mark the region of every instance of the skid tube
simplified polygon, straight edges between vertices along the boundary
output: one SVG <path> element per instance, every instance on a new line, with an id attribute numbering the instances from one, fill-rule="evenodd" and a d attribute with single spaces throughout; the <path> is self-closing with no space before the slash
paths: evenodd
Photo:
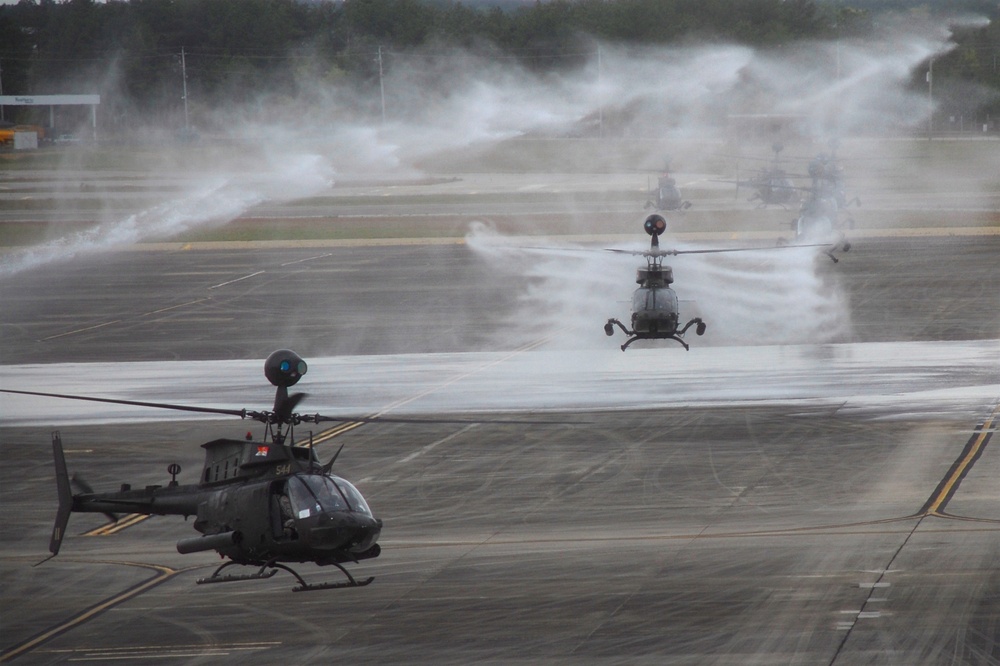
<path id="1" fill-rule="evenodd" d="M 220 572 L 227 567 L 240 564 L 232 561 L 225 563 L 216 569 L 211 576 L 197 580 L 195 584 L 207 584 L 250 580 L 267 579 L 273 577 L 279 569 L 289 572 L 298 580 L 299 586 L 293 588 L 292 592 L 311 591 L 316 590 L 366 586 L 373 581 L 374 577 L 358 580 L 340 564 L 335 562 L 331 563 L 335 566 L 347 577 L 346 581 L 309 584 L 293 569 L 274 560 L 270 560 L 261 566 L 257 572 L 252 574 L 246 574 L 219 576 Z"/>
<path id="2" fill-rule="evenodd" d="M 689 351 L 689 345 L 679 336 L 682 335 L 693 325 L 697 326 L 696 331 L 698 335 L 702 335 L 705 330 L 705 325 L 701 318 L 695 318 L 691 320 L 680 330 L 673 334 L 666 334 L 658 333 L 654 334 L 646 333 L 638 333 L 627 328 L 618 319 L 610 318 L 605 326 L 605 333 L 609 336 L 613 335 L 613 327 L 616 326 L 622 330 L 625 334 L 631 337 L 623 344 L 620 347 L 623 352 L 635 341 L 643 339 L 670 339 L 675 341 L 682 345 L 686 351 Z"/>

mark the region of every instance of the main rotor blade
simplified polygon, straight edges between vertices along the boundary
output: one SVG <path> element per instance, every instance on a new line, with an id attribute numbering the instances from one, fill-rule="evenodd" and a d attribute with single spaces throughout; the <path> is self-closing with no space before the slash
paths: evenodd
<path id="1" fill-rule="evenodd" d="M 73 395 L 5 389 L 0 389 L 0 391 L 5 393 L 57 398 L 136 406 L 215 414 L 237 416 L 245 419 L 250 414 L 245 409 L 239 410 L 189 406 L 161 403 L 147 402 Z"/>
<path id="2" fill-rule="evenodd" d="M 769 157 L 759 156 L 748 156 L 720 153 L 713 153 L 714 156 L 732 159 L 741 160 L 756 161 L 779 162 L 797 158 L 780 157 L 774 156 Z"/>
<path id="3" fill-rule="evenodd" d="M 552 420 L 546 421 L 518 419 L 465 419 L 433 418 L 385 417 L 379 416 L 365 417 L 349 416 L 341 417 L 327 416 L 319 414 L 312 415 L 299 415 L 300 421 L 317 423 L 326 422 L 349 422 L 372 423 L 383 422 L 392 423 L 427 424 L 478 424 L 482 423 L 491 424 L 542 425 L 564 425 L 568 424 L 577 425 L 584 422 L 580 421 L 566 421 Z"/>
<path id="4" fill-rule="evenodd" d="M 675 256 L 683 254 L 698 254 L 755 251 L 812 247 L 827 247 L 829 243 L 821 244 L 800 244 L 780 245 L 764 247 L 735 248 L 717 249 L 704 249 L 682 250 L 671 249 L 661 250 L 646 250 L 642 251 L 638 250 L 628 250 L 609 248 L 605 248 L 606 251 L 637 256 L 657 257 L 666 256 Z"/>
<path id="5" fill-rule="evenodd" d="M 335 417 L 318 414 L 308 415 L 291 414 L 281 423 L 288 423 L 296 419 L 302 422 L 357 422 L 368 423 L 375 422 L 416 423 L 434 424 L 439 423 L 462 424 L 475 424 L 484 423 L 530 425 L 550 425 L 579 424 L 581 421 L 548 421 L 517 419 L 454 419 L 390 417 L 374 416 L 370 417 L 352 416 Z M 237 416 L 244 419 L 249 418 L 266 422 L 272 414 L 265 412 L 189 406 L 181 405 L 94 397 L 7 389 L 0 389 L 0 392 L 6 393 L 126 405 L 194 412 Z"/>

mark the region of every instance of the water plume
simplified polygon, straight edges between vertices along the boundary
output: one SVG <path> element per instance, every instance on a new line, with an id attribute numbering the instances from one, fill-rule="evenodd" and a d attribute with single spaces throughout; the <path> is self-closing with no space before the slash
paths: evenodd
<path id="1" fill-rule="evenodd" d="M 56 261 L 65 261 L 76 256 L 117 249 L 141 242 L 166 238 L 192 230 L 227 223 L 258 204 L 267 201 L 286 201 L 306 196 L 331 187 L 333 173 L 329 162 L 317 154 L 281 155 L 257 172 L 210 174 L 193 184 L 178 197 L 159 203 L 139 212 L 62 236 L 46 243 L 6 253 L 0 259 L 0 278 Z"/>
<path id="2" fill-rule="evenodd" d="M 681 324 L 700 316 L 709 326 L 703 338 L 687 334 L 688 343 L 701 346 L 830 343 L 850 340 L 851 328 L 848 298 L 836 275 L 827 269 L 830 259 L 817 247 L 772 248 L 751 252 L 683 255 L 665 258 L 664 264 L 673 267 L 674 288 L 680 300 Z M 553 239 L 505 238 L 481 223 L 471 226 L 466 243 L 496 272 L 523 276 L 525 284 L 514 309 L 497 332 L 498 344 L 511 347 L 548 336 L 560 349 L 607 348 L 616 344 L 603 333 L 603 324 L 612 317 L 628 323 L 636 268 L 645 266 L 645 258 L 608 252 L 598 246 L 568 243 Z M 670 347 L 677 344 L 668 340 L 638 341 L 633 347 Z M 704 245 L 671 243 L 664 237 L 661 248 L 704 249 Z M 639 243 L 606 246 L 639 251 L 645 249 Z"/>
<path id="3" fill-rule="evenodd" d="M 744 46 L 720 44 L 639 48 L 593 42 L 591 53 L 575 68 L 541 74 L 489 51 L 436 53 L 424 49 L 391 54 L 384 79 L 385 105 L 381 108 L 378 92 L 340 81 L 300 80 L 300 99 L 263 93 L 255 104 L 199 112 L 196 119 L 205 135 L 225 145 L 269 147 L 258 172 L 249 174 L 231 166 L 196 177 L 180 195 L 140 211 L 2 258 L 0 276 L 58 260 L 228 222 L 260 202 L 285 201 L 322 192 L 336 173 L 340 181 L 361 175 L 389 179 L 438 169 L 459 171 L 470 163 L 449 159 L 457 152 L 470 149 L 483 150 L 515 137 L 593 137 L 650 138 L 649 163 L 662 164 L 662 140 L 692 139 L 676 160 L 687 170 L 706 166 L 705 146 L 725 135 L 732 115 L 777 114 L 801 119 L 801 131 L 811 139 L 917 127 L 924 123 L 930 110 L 926 96 L 910 89 L 913 70 L 930 56 L 950 48 L 948 32 L 892 30 L 873 44 L 848 41 L 799 43 L 777 50 L 755 50 Z M 148 167 L 151 180 L 162 176 L 161 164 Z M 486 160 L 472 168 L 486 172 L 497 167 Z M 564 291 L 575 289 L 578 283 L 562 285 Z M 184 146 L 173 149 L 184 160 Z M 107 87 L 119 79 L 108 75 Z M 575 172 L 588 166 L 573 164 Z"/>

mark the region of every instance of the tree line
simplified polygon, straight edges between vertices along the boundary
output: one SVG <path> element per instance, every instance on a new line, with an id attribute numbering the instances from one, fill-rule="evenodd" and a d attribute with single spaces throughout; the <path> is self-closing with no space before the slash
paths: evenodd
<path id="1" fill-rule="evenodd" d="M 183 101 L 178 91 L 182 77 L 191 97 L 204 106 L 255 101 L 263 89 L 273 96 L 300 97 L 317 81 L 372 89 L 392 53 L 458 49 L 488 57 L 513 58 L 526 68 L 543 72 L 578 67 L 592 56 L 594 41 L 640 46 L 722 42 L 767 49 L 802 40 L 877 37 L 881 12 L 899 8 L 901 0 L 843 0 L 831 3 L 808 0 L 557 0 L 528 4 L 472 4 L 439 0 L 346 0 L 342 2 L 294 0 L 109 0 L 103 3 L 92 0 L 21 0 L 18 4 L 0 6 L 0 84 L 3 94 L 93 93 L 113 90 L 113 98 L 102 99 L 103 124 L 127 126 L 135 117 L 150 120 L 175 118 Z M 992 19 L 991 24 L 958 30 L 959 48 L 934 62 L 935 84 L 945 91 L 948 80 L 1000 90 L 997 56 L 1000 48 L 1000 7 L 992 0 L 945 0 L 916 6 L 910 1 L 901 4 L 910 12 L 966 9 Z M 996 96 L 982 105 L 986 113 L 1000 114 Z M 11 107 L 6 115 L 31 113 L 23 108 Z"/>

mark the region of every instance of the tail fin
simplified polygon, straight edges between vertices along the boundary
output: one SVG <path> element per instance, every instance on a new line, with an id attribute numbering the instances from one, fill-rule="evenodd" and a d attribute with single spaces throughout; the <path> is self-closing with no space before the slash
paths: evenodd
<path id="1" fill-rule="evenodd" d="M 50 542 L 49 549 L 52 554 L 50 558 L 58 554 L 66 529 L 73 504 L 72 490 L 62 447 L 60 432 L 56 431 L 52 436 L 53 451 L 59 504 L 56 518 Z"/>

